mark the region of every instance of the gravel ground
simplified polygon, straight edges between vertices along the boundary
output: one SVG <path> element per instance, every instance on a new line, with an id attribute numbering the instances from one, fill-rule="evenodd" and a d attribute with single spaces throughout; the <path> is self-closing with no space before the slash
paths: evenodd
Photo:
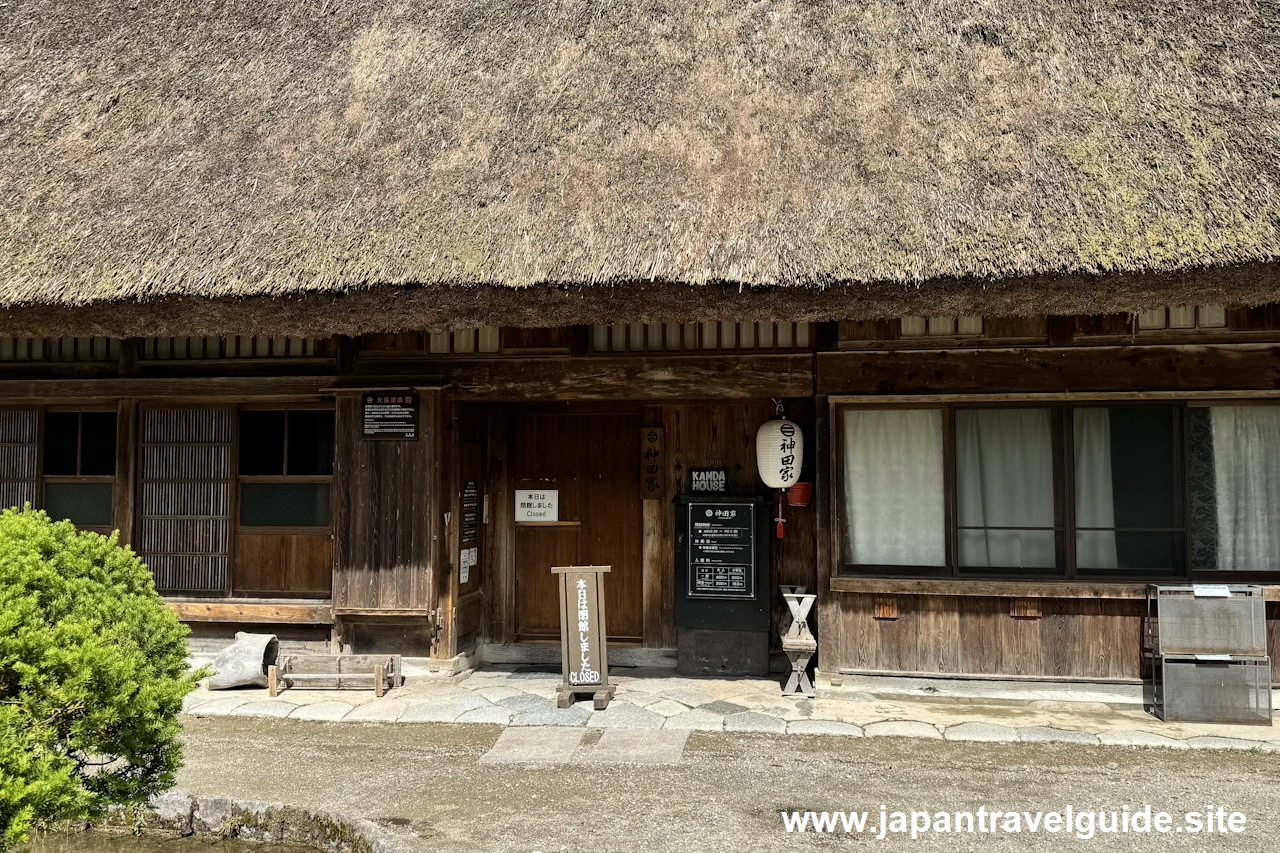
<path id="1" fill-rule="evenodd" d="M 693 732 L 678 765 L 663 767 L 477 764 L 503 731 L 497 726 L 445 724 L 330 724 L 288 720 L 212 718 L 186 720 L 187 762 L 178 783 L 186 791 L 325 808 L 379 821 L 398 834 L 406 851 L 712 851 L 758 851 L 850 848 L 949 850 L 1171 850 L 1274 851 L 1280 838 L 1280 758 L 1273 754 L 1040 744 L 959 743 L 891 738 L 863 739 Z M 904 811 L 1031 810 L 1151 808 L 1174 813 L 1179 824 L 1185 812 L 1221 805 L 1248 816 L 1243 834 L 1099 834 L 1087 841 L 1062 833 L 923 835 L 915 842 L 904 836 L 785 834 L 781 810 L 866 810 L 875 826 L 881 804 Z"/>

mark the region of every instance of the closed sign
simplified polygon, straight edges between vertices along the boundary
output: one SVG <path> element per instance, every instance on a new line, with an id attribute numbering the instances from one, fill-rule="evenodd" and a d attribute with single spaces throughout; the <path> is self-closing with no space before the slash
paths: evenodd
<path id="1" fill-rule="evenodd" d="M 558 521 L 558 490 L 550 489 L 540 489 L 536 490 L 515 490 L 515 522 L 551 522 Z"/>

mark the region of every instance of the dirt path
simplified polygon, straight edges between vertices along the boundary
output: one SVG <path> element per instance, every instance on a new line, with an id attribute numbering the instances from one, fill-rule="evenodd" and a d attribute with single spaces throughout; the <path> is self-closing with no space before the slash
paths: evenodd
<path id="1" fill-rule="evenodd" d="M 380 821 L 396 832 L 408 850 L 501 853 L 508 851 L 768 851 L 848 848 L 849 844 L 872 844 L 875 849 L 966 850 L 1171 850 L 1274 851 L 1280 839 L 1280 757 L 1273 754 L 1070 746 L 1051 744 L 978 744 L 912 740 L 693 733 L 677 766 L 657 767 L 564 765 L 518 766 L 477 763 L 500 736 L 498 727 L 443 724 L 356 725 L 218 718 L 186 720 L 187 760 L 178 784 L 187 791 L 331 809 Z M 787 834 L 778 813 L 783 810 L 866 810 L 872 827 L 879 822 L 879 809 L 946 811 L 988 809 L 1018 811 L 1140 808 L 1145 804 L 1177 816 L 1213 804 L 1248 816 L 1243 834 L 1097 834 L 1088 842 L 1064 833 L 924 834 L 915 842 L 904 836 Z"/>

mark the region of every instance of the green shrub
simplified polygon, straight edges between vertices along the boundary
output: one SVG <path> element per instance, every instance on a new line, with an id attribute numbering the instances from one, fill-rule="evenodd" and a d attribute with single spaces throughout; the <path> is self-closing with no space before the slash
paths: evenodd
<path id="1" fill-rule="evenodd" d="M 117 545 L 116 537 L 78 531 L 68 522 L 51 522 L 45 514 L 28 509 L 0 511 L 0 849 L 23 841 L 29 827 L 101 815 L 110 804 L 137 804 L 172 785 L 181 760 L 178 716 L 183 698 L 194 686 L 197 673 L 187 672 L 185 629 L 156 593 L 148 570 L 131 550 Z"/>

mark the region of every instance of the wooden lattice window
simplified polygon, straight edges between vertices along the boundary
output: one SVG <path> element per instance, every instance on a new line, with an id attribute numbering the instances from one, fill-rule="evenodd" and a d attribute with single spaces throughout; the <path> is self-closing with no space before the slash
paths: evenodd
<path id="1" fill-rule="evenodd" d="M 332 340 L 291 336 L 263 336 L 231 335 L 227 336 L 185 337 L 151 337 L 143 339 L 141 357 L 146 360 L 198 360 L 217 359 L 316 358 L 333 357 Z"/>
<path id="2" fill-rule="evenodd" d="M 100 337 L 26 338 L 0 335 L 0 362 L 110 362 L 118 359 L 120 340 L 111 338 Z"/>
<path id="3" fill-rule="evenodd" d="M 811 323 L 710 321 L 695 323 L 636 323 L 624 325 L 596 325 L 592 327 L 592 351 L 599 353 L 666 353 L 700 351 L 783 351 L 808 349 L 812 346 L 813 332 Z"/>
<path id="4" fill-rule="evenodd" d="M 0 508 L 15 506 L 19 507 L 28 502 L 35 504 L 37 498 L 39 467 L 38 443 L 40 412 L 35 410 L 0 410 Z"/>
<path id="5" fill-rule="evenodd" d="M 139 515 L 138 548 L 151 569 L 160 592 L 200 592 L 226 593 L 229 589 L 229 565 L 233 491 L 234 411 L 228 408 L 144 409 L 141 420 L 141 453 L 139 463 Z"/>

